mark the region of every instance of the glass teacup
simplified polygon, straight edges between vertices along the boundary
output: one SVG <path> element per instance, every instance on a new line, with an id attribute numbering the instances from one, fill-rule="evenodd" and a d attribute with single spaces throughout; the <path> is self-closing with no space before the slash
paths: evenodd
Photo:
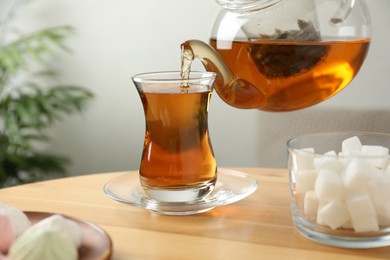
<path id="1" fill-rule="evenodd" d="M 217 168 L 208 130 L 208 112 L 210 99 L 216 74 L 208 72 L 191 72 L 189 79 L 182 79 L 179 72 L 156 72 L 134 75 L 132 79 L 140 96 L 143 106 L 146 124 L 144 146 L 139 171 L 141 184 L 145 192 L 150 198 L 163 202 L 189 202 L 202 199 L 213 191 L 217 176 Z"/>

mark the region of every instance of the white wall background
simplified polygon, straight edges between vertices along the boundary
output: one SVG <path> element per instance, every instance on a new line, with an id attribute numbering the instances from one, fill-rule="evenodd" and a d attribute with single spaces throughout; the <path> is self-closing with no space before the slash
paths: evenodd
<path id="1" fill-rule="evenodd" d="M 144 130 L 144 118 L 140 100 L 131 80 L 132 75 L 142 72 L 162 70 L 178 70 L 180 65 L 180 42 L 193 38 L 208 41 L 211 26 L 219 7 L 214 0 L 193 1 L 189 0 L 145 0 L 141 1 L 127 0 L 35 0 L 26 5 L 24 12 L 25 26 L 35 27 L 68 24 L 76 27 L 77 33 L 67 42 L 73 51 L 73 55 L 61 55 L 55 65 L 61 73 L 61 82 L 85 86 L 95 92 L 95 98 L 83 114 L 66 118 L 52 129 L 53 143 L 52 150 L 70 156 L 72 163 L 69 169 L 69 174 L 83 174 L 137 169 L 142 149 Z M 383 107 L 390 110 L 390 0 L 368 0 L 367 2 L 372 16 L 373 34 L 372 46 L 366 63 L 355 81 L 337 96 L 318 106 Z M 209 116 L 209 125 L 215 153 L 220 166 L 260 166 L 257 159 L 257 135 L 262 122 L 258 122 L 259 113 L 267 113 L 254 110 L 236 110 L 222 103 L 217 95 L 214 95 Z"/>

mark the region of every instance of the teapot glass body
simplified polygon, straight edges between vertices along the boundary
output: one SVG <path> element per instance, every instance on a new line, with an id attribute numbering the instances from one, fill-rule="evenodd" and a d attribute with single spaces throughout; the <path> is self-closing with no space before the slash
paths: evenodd
<path id="1" fill-rule="evenodd" d="M 268 111 L 287 111 L 309 107 L 330 98 L 349 84 L 358 72 L 364 61 L 369 48 L 371 33 L 369 16 L 364 1 L 357 0 L 248 0 L 217 0 L 224 7 L 216 17 L 209 42 L 216 53 L 214 58 L 213 51 L 204 51 L 205 46 L 200 47 L 195 44 L 187 44 L 195 57 L 200 58 L 207 70 L 217 72 L 218 77 L 215 88 L 217 92 L 226 103 L 239 108 L 256 108 Z"/>

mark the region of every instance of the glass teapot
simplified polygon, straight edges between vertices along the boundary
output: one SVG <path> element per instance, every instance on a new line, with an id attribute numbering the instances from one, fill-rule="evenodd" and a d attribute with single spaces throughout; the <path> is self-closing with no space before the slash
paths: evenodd
<path id="1" fill-rule="evenodd" d="M 238 108 L 256 108 L 267 111 L 288 111 L 309 107 L 330 98 L 350 83 L 363 64 L 369 48 L 371 33 L 370 23 L 366 5 L 363 0 L 216 0 L 223 8 L 217 16 L 213 26 L 209 44 L 196 40 L 190 40 L 182 43 L 182 73 L 184 77 L 190 72 L 191 62 L 195 59 L 199 59 L 208 71 L 212 71 L 218 74 L 215 90 L 226 103 Z"/>

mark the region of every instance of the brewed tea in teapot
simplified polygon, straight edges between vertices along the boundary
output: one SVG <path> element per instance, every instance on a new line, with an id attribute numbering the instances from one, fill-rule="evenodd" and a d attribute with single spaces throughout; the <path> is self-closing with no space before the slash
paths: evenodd
<path id="1" fill-rule="evenodd" d="M 255 1 L 235 0 L 218 0 L 224 8 L 219 14 L 214 24 L 209 44 L 194 39 L 182 43 L 183 76 L 189 73 L 191 61 L 199 58 L 207 70 L 218 73 L 215 90 L 226 103 L 238 108 L 256 108 L 268 111 L 288 111 L 309 107 L 330 98 L 349 84 L 359 71 L 367 55 L 370 43 L 370 25 L 366 6 L 363 0 L 259 0 Z"/>

